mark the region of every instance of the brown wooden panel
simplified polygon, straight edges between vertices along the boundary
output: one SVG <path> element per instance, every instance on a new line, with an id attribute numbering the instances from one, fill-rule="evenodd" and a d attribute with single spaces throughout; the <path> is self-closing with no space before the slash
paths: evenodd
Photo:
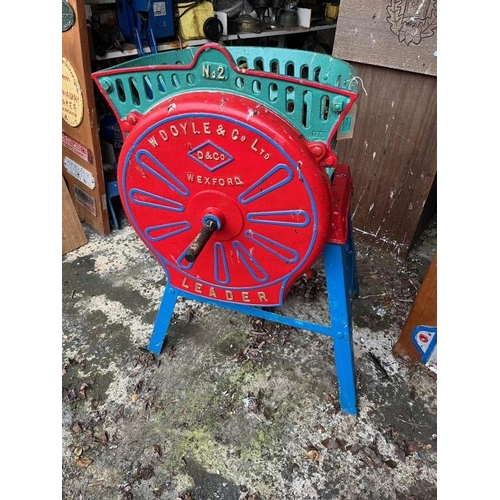
<path id="1" fill-rule="evenodd" d="M 63 105 L 62 132 L 82 146 L 91 151 L 91 157 L 83 158 L 75 152 L 75 147 L 68 147 L 63 142 L 62 151 L 62 173 L 67 182 L 70 194 L 79 215 L 102 234 L 108 234 L 110 230 L 109 217 L 106 203 L 104 175 L 103 170 L 94 95 L 93 82 L 91 78 L 91 70 L 87 29 L 84 0 L 67 0 L 76 13 L 76 22 L 68 31 L 62 32 L 63 75 L 67 75 L 68 69 L 76 75 L 75 84 L 70 84 L 63 80 Z M 76 171 L 82 173 L 94 182 L 83 183 L 78 175 L 67 171 L 64 161 L 66 157 L 72 165 L 77 164 Z M 80 113 L 80 95 L 83 100 L 83 117 L 79 121 Z M 67 112 L 76 108 L 75 117 Z M 70 85 L 69 89 L 64 87 Z"/>
<path id="2" fill-rule="evenodd" d="M 431 75 L 437 75 L 437 0 L 341 0 L 335 37 L 334 52 L 335 56 L 346 60 Z"/>
<path id="3" fill-rule="evenodd" d="M 88 240 L 84 232 L 68 190 L 65 180 L 62 177 L 62 255 L 86 244 Z"/>
<path id="4" fill-rule="evenodd" d="M 361 78 L 368 95 L 360 91 L 354 137 L 337 143 L 340 162 L 350 164 L 354 186 L 354 193 L 352 201 L 353 225 L 356 236 L 389 252 L 401 260 L 406 258 L 436 174 L 437 165 L 436 122 L 436 77 L 361 64 L 352 63 Z"/>
<path id="5" fill-rule="evenodd" d="M 397 343 L 394 348 L 393 353 L 397 356 L 406 356 L 416 361 L 420 361 L 420 354 L 412 342 L 411 335 L 412 331 L 419 325 L 428 326 L 437 326 L 437 252 L 433 258 L 428 271 L 424 279 Z"/>

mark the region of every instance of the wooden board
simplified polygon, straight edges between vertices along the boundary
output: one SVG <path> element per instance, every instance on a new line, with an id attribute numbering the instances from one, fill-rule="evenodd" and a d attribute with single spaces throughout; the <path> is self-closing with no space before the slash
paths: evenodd
<path id="1" fill-rule="evenodd" d="M 62 32 L 63 81 L 62 130 L 63 135 L 62 156 L 62 172 L 78 214 L 102 234 L 110 233 L 109 215 L 106 202 L 104 177 L 98 129 L 98 119 L 95 106 L 93 82 L 91 78 L 91 71 L 89 47 L 84 0 L 68 0 L 76 15 L 76 23 L 68 30 Z"/>
<path id="2" fill-rule="evenodd" d="M 406 356 L 415 361 L 420 361 L 421 355 L 413 344 L 411 334 L 418 325 L 437 326 L 437 251 L 431 263 L 403 328 L 400 336 L 394 348 L 393 353 L 397 356 Z"/>
<path id="3" fill-rule="evenodd" d="M 62 178 L 62 255 L 86 244 L 88 241 L 81 224 L 75 207 L 73 203 L 64 178 Z"/>
<path id="4" fill-rule="evenodd" d="M 350 165 L 353 178 L 354 192 L 351 204 L 355 237 L 384 250 L 401 260 L 406 258 L 419 228 L 419 224 L 437 172 L 437 94 L 435 77 L 363 64 L 352 63 L 363 83 L 368 95 L 361 90 L 358 101 L 354 138 L 339 141 L 336 147 L 340 162 Z"/>
<path id="5" fill-rule="evenodd" d="M 437 0 L 341 0 L 335 38 L 334 55 L 345 60 L 436 76 L 437 72 Z"/>

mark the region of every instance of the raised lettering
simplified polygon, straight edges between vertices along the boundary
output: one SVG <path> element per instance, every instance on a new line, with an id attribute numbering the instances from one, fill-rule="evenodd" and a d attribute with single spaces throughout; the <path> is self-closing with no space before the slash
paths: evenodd
<path id="1" fill-rule="evenodd" d="M 229 290 L 225 290 L 226 300 L 233 301 L 234 299 L 234 297 L 233 292 Z"/>
<path id="2" fill-rule="evenodd" d="M 257 140 L 256 138 L 251 146 L 251 149 L 257 152 L 258 152 L 258 148 L 257 150 L 256 146 L 258 142 L 258 138 Z"/>
<path id="3" fill-rule="evenodd" d="M 187 278 L 183 278 L 182 284 L 181 284 L 184 288 L 189 289 L 189 287 L 187 283 Z"/>
<path id="4" fill-rule="evenodd" d="M 242 291 L 242 300 L 245 302 L 250 302 L 249 293 L 244 291 Z"/>
<path id="5" fill-rule="evenodd" d="M 173 136 L 177 137 L 179 134 L 179 132 L 176 126 L 175 125 L 171 125 L 170 128 L 170 130 Z"/>
<path id="6" fill-rule="evenodd" d="M 208 122 L 203 122 L 203 126 L 205 134 L 209 135 L 211 134 L 210 127 L 210 123 Z"/>
<path id="7" fill-rule="evenodd" d="M 186 179 L 190 182 L 195 182 L 199 184 L 210 185 L 214 186 L 217 185 L 222 187 L 229 186 L 239 185 L 243 185 L 245 183 L 238 177 L 226 177 L 228 178 L 220 177 L 209 177 L 205 176 L 197 175 L 191 172 L 186 172 Z"/>
<path id="8" fill-rule="evenodd" d="M 259 292 L 261 291 L 257 292 L 258 297 L 261 303 L 262 302 L 268 302 L 267 296 L 266 296 L 265 292 Z"/>
<path id="9" fill-rule="evenodd" d="M 195 292 L 200 293 L 201 295 L 202 291 L 202 284 L 197 282 L 195 284 Z"/>
<path id="10" fill-rule="evenodd" d="M 219 65 L 221 66 L 212 67 L 208 64 L 203 64 L 202 69 L 202 77 L 208 79 L 212 79 L 225 80 L 226 78 L 225 66 Z"/>
<path id="11" fill-rule="evenodd" d="M 217 297 L 214 287 L 210 287 L 209 290 L 209 296 L 212 297 L 217 298 Z"/>
<path id="12" fill-rule="evenodd" d="M 239 136 L 239 132 L 238 129 L 233 129 L 233 131 L 231 133 L 231 137 L 233 140 L 237 140 Z"/>
<path id="13" fill-rule="evenodd" d="M 160 130 L 159 133 L 160 137 L 165 141 L 169 140 L 168 139 L 168 136 L 164 130 Z"/>
<path id="14" fill-rule="evenodd" d="M 153 136 L 149 138 L 148 141 L 152 146 L 156 148 L 157 146 L 158 148 L 158 143 L 155 137 Z"/>

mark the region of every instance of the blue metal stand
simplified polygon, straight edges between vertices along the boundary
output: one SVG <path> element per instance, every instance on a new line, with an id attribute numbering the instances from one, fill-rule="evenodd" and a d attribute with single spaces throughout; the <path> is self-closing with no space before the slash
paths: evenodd
<path id="1" fill-rule="evenodd" d="M 323 251 L 329 310 L 330 322 L 328 326 L 289 317 L 261 308 L 239 304 L 217 301 L 184 292 L 172 287 L 167 284 L 157 316 L 148 349 L 155 354 L 160 354 L 167 335 L 168 329 L 177 300 L 179 296 L 246 314 L 301 329 L 312 331 L 330 336 L 333 340 L 333 348 L 338 380 L 340 406 L 343 412 L 357 415 L 357 405 L 352 334 L 352 300 L 358 293 L 357 275 L 354 249 L 351 229 L 348 240 L 345 245 L 327 244 Z"/>
<path id="2" fill-rule="evenodd" d="M 113 203 L 113 198 L 119 198 L 119 194 L 118 185 L 116 180 L 111 180 L 106 182 L 106 195 L 108 208 L 110 212 L 111 216 L 112 223 L 115 229 L 120 229 L 120 227 L 116 214 Z"/>

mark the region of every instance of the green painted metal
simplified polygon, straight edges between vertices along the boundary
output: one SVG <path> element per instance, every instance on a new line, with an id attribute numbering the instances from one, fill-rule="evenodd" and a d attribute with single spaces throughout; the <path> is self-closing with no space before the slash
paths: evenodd
<path id="1" fill-rule="evenodd" d="M 244 96 L 264 105 L 278 114 L 299 130 L 306 140 L 313 142 L 322 142 L 331 148 L 337 130 L 358 94 L 358 85 L 353 67 L 346 62 L 325 54 L 282 48 L 240 47 L 222 47 L 216 44 L 208 44 L 198 48 L 189 48 L 164 52 L 141 57 L 93 74 L 94 78 L 104 91 L 120 118 L 124 120 L 133 111 L 143 115 L 165 99 L 190 91 L 227 92 Z"/>

